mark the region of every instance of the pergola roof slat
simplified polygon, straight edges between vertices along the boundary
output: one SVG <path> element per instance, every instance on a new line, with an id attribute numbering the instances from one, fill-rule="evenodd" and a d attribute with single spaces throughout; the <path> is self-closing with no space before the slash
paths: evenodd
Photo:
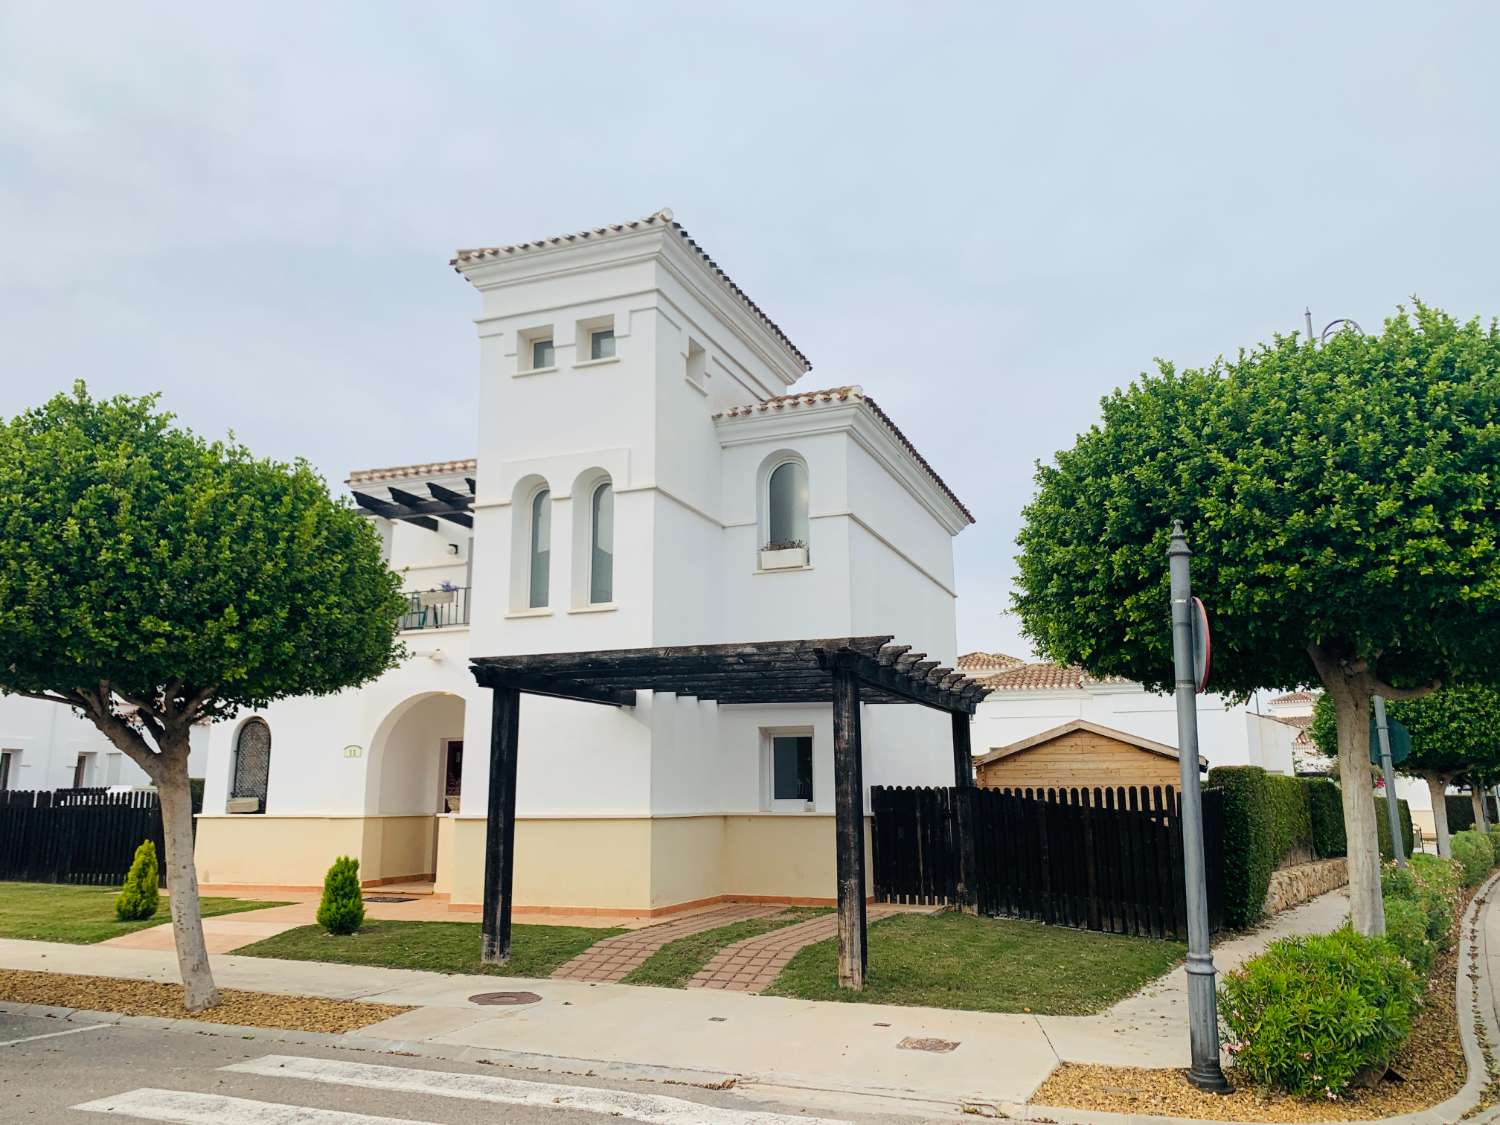
<path id="1" fill-rule="evenodd" d="M 936 661 L 911 661 L 911 646 L 891 644 L 889 635 L 483 657 L 473 660 L 473 673 L 480 684 L 590 702 L 632 705 L 637 690 L 678 694 L 735 706 L 832 702 L 835 668 L 847 668 L 861 681 L 861 699 L 874 704 L 916 703 L 951 712 L 971 713 L 987 689 Z"/>

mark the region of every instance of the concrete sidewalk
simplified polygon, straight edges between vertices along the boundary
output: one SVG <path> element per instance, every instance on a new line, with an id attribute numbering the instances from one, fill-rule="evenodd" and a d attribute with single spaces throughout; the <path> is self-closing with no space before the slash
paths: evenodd
<path id="1" fill-rule="evenodd" d="M 278 993 L 337 997 L 412 1006 L 414 1010 L 351 1035 L 393 1049 L 469 1049 L 483 1056 L 527 1056 L 534 1065 L 564 1069 L 567 1060 L 681 1070 L 761 1085 L 890 1094 L 902 1097 L 1016 1106 L 1024 1102 L 1059 1061 L 1155 1066 L 1187 1065 L 1187 1040 L 1181 969 L 1099 1016 L 1073 1017 L 980 1013 L 856 1003 L 814 1002 L 717 991 L 664 989 L 573 981 L 452 975 L 383 968 L 216 955 L 215 978 L 224 986 Z M 176 958 L 169 951 L 0 940 L 0 967 L 167 981 L 177 980 Z M 1283 933 L 1320 931 L 1338 926 L 1348 904 L 1341 892 L 1335 892 L 1288 912 L 1253 934 L 1235 936 L 1215 951 L 1221 967 L 1230 967 Z M 536 992 L 542 1000 L 520 1008 L 479 1007 L 468 1000 L 477 993 L 512 989 Z M 937 1052 L 901 1046 L 905 1040 L 938 1039 L 957 1045 Z"/>

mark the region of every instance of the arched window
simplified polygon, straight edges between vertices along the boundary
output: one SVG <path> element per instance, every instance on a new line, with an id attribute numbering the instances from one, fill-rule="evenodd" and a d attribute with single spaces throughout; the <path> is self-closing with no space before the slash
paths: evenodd
<path id="1" fill-rule="evenodd" d="M 606 480 L 592 490 L 590 512 L 590 543 L 591 547 L 589 597 L 590 604 L 604 604 L 613 601 L 613 485 Z"/>
<path id="2" fill-rule="evenodd" d="M 271 748 L 271 735 L 267 723 L 259 718 L 251 718 L 237 732 L 230 794 L 231 798 L 255 798 L 258 802 L 257 812 L 265 812 Z"/>
<path id="3" fill-rule="evenodd" d="M 767 547 L 774 549 L 795 546 L 806 547 L 808 540 L 808 481 L 806 466 L 801 461 L 789 460 L 777 466 L 769 475 L 767 498 Z"/>
<path id="4" fill-rule="evenodd" d="M 550 526 L 551 504 L 550 489 L 543 488 L 534 495 L 531 504 L 530 535 L 530 571 L 528 604 L 530 608 L 543 608 L 549 605 L 550 547 L 551 530 Z"/>

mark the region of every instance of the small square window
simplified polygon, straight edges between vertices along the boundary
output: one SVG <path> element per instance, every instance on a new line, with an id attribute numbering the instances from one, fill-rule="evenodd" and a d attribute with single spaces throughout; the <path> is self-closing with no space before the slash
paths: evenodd
<path id="1" fill-rule="evenodd" d="M 813 798 L 812 738 L 808 736 L 778 736 L 772 737 L 773 800 L 783 800 L 811 802 Z"/>
<path id="2" fill-rule="evenodd" d="M 590 334 L 590 360 L 596 360 L 615 357 L 615 335 L 613 329 L 602 329 L 594 331 Z"/>
<path id="3" fill-rule="evenodd" d="M 555 352 L 552 338 L 532 340 L 531 347 L 532 370 L 539 370 L 555 366 Z"/>

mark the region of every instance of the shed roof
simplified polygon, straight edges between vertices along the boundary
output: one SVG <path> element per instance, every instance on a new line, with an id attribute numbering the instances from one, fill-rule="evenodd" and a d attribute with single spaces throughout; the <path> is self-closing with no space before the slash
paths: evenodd
<path id="1" fill-rule="evenodd" d="M 1018 754 L 1077 731 L 1084 731 L 1105 737 L 1143 751 L 1176 761 L 1180 758 L 1179 752 L 1176 748 L 1124 731 L 1081 719 L 1077 719 L 1008 745 L 994 749 L 982 756 L 975 759 L 975 765 L 980 766 Z M 1200 755 L 1199 759 L 1200 769 L 1208 768 L 1208 760 Z"/>

